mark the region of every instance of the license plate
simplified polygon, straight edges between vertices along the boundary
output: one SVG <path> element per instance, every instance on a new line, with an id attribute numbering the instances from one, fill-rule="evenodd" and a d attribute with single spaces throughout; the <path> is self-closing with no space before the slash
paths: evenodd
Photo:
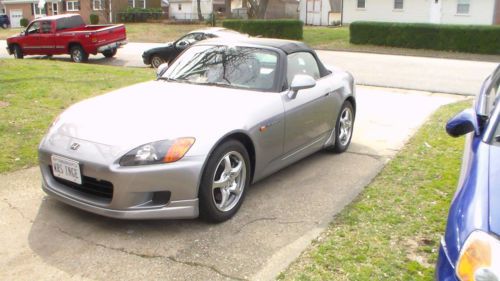
<path id="1" fill-rule="evenodd" d="M 52 168 L 54 176 L 63 179 L 79 184 L 82 184 L 81 174 L 80 169 L 79 162 L 74 160 L 69 159 L 59 156 L 53 155 L 51 156 L 52 164 Z"/>

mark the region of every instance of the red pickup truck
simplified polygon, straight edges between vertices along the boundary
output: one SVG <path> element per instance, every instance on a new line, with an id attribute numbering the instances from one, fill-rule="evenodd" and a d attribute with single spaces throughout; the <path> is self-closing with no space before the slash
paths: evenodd
<path id="1" fill-rule="evenodd" d="M 26 29 L 18 35 L 7 39 L 7 49 L 9 53 L 20 59 L 25 55 L 45 55 L 70 54 L 73 62 L 84 62 L 88 60 L 89 54 L 94 54 L 101 53 L 106 57 L 113 57 L 116 53 L 118 48 L 126 43 L 126 32 L 124 24 L 110 25 L 86 25 L 80 15 L 76 14 L 66 14 L 39 18 L 31 22 Z"/>

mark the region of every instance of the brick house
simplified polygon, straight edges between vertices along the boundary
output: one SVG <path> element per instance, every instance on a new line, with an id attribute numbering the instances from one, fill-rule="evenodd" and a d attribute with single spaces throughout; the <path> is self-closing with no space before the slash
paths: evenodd
<path id="1" fill-rule="evenodd" d="M 38 17 L 49 15 L 53 15 L 69 13 L 76 13 L 80 14 L 86 23 L 89 23 L 89 18 L 90 14 L 97 14 L 99 17 L 99 23 L 109 23 L 116 22 L 117 13 L 124 11 L 127 7 L 148 8 L 160 8 L 160 0 L 44 0 L 1 0 L 5 9 L 5 13 L 9 15 L 12 27 L 20 27 L 20 18 L 25 18 L 30 21 Z"/>

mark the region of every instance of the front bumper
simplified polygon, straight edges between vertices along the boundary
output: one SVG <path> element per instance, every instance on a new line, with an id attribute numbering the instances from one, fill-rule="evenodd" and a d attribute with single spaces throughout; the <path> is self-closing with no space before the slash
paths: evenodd
<path id="1" fill-rule="evenodd" d="M 126 40 L 122 40 L 122 41 L 115 42 L 98 47 L 97 50 L 98 53 L 101 53 L 105 51 L 118 48 L 128 43 Z"/>
<path id="2" fill-rule="evenodd" d="M 459 281 L 455 273 L 455 269 L 447 254 L 446 244 L 444 240 L 445 239 L 441 239 L 441 242 L 439 250 L 438 260 L 436 265 L 435 274 L 435 280 L 440 281 Z"/>
<path id="3" fill-rule="evenodd" d="M 59 146 L 48 149 L 42 144 L 39 150 L 39 160 L 42 177 L 42 188 L 49 195 L 65 203 L 89 212 L 109 217 L 123 219 L 171 219 L 194 218 L 198 216 L 198 184 L 205 157 L 189 157 L 174 163 L 133 167 L 122 167 L 117 164 L 109 162 L 110 156 L 101 153 L 106 150 L 105 145 L 91 143 L 81 140 L 77 140 L 80 145 L 79 151 L 73 151 L 68 148 L 64 149 Z M 85 179 L 81 187 L 54 177 L 51 168 L 51 158 L 53 154 L 75 160 L 79 162 L 82 176 L 92 183 L 86 186 Z M 101 196 L 100 189 L 107 184 L 111 186 L 111 192 Z M 93 188 L 92 192 L 87 191 L 89 186 Z"/>

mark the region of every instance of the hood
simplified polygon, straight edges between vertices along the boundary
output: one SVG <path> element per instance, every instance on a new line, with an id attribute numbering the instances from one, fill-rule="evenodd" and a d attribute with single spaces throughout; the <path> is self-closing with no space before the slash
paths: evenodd
<path id="1" fill-rule="evenodd" d="M 248 129 L 249 124 L 254 124 L 267 113 L 271 115 L 273 110 L 278 110 L 277 104 L 281 103 L 281 96 L 277 93 L 269 93 L 199 85 L 163 81 L 159 80 L 138 84 L 80 102 L 72 106 L 64 112 L 50 130 L 49 135 L 60 135 L 117 147 L 131 149 L 148 142 L 181 137 L 195 137 L 197 141 L 201 138 L 213 141 L 231 131 Z"/>
<path id="2" fill-rule="evenodd" d="M 489 211 L 490 231 L 491 231 L 500 236 L 500 147 L 492 145 L 490 147 L 490 155 L 489 159 L 490 163 L 489 168 Z"/>
<path id="3" fill-rule="evenodd" d="M 164 45 L 159 47 L 156 47 L 149 49 L 143 53 L 152 53 L 160 51 L 170 47 L 173 45 L 173 42 L 168 42 Z"/>

